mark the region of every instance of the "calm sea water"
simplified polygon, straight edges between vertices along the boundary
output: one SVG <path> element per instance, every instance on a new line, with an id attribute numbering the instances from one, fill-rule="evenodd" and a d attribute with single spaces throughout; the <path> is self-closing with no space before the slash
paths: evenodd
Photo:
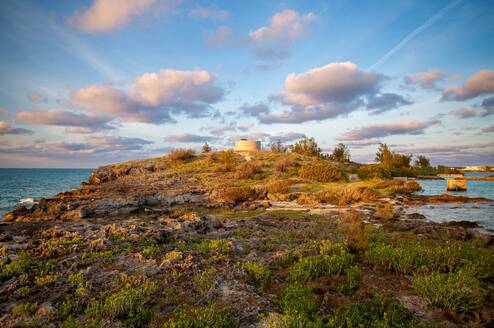
<path id="1" fill-rule="evenodd" d="M 13 209 L 22 200 L 29 204 L 29 199 L 35 200 L 41 198 L 48 198 L 60 192 L 76 188 L 80 186 L 81 182 L 86 181 L 93 169 L 0 169 L 0 219 L 6 211 L 7 212 Z"/>
<path id="2" fill-rule="evenodd" d="M 446 192 L 446 180 L 417 180 L 425 191 L 420 192 L 426 195 L 430 195 L 447 193 L 453 195 L 457 195 L 471 197 L 482 197 L 492 199 L 493 201 L 485 203 L 455 204 L 450 204 L 428 205 L 410 209 L 409 212 L 416 212 L 424 215 L 430 220 L 438 222 L 458 221 L 462 220 L 478 222 L 484 229 L 494 229 L 494 181 L 468 181 L 468 188 L 466 192 Z M 493 173 L 473 172 L 464 174 L 467 176 L 476 177 L 486 176 Z"/>

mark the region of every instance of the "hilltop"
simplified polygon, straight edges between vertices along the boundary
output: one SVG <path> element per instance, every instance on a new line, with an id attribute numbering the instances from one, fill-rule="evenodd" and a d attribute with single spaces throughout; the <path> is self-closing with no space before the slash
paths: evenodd
<path id="1" fill-rule="evenodd" d="M 337 161 L 289 152 L 258 152 L 244 155 L 229 151 L 196 154 L 187 150 L 178 150 L 164 157 L 127 162 L 97 168 L 80 188 L 58 194 L 52 199 L 42 199 L 31 208 L 19 208 L 5 215 L 6 222 L 0 225 L 0 251 L 2 255 L 0 302 L 4 305 L 0 311 L 0 326 L 53 324 L 66 327 L 101 326 L 220 327 L 290 327 L 311 325 L 315 327 L 389 326 L 414 327 L 441 324 L 453 326 L 482 326 L 493 320 L 492 294 L 494 274 L 493 239 L 464 224 L 435 224 L 405 210 L 411 204 L 433 201 L 463 202 L 472 200 L 443 197 L 428 198 L 413 195 L 420 187 L 417 183 L 368 175 L 375 170 L 349 161 Z"/>

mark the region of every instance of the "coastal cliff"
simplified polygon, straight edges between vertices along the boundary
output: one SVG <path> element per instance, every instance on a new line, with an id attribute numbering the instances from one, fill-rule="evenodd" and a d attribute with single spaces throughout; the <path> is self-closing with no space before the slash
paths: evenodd
<path id="1" fill-rule="evenodd" d="M 420 187 L 416 182 L 379 179 L 349 182 L 348 176 L 356 171 L 358 164 L 332 162 L 292 153 L 258 152 L 249 156 L 227 151 L 197 155 L 183 150 L 164 157 L 128 162 L 97 168 L 80 188 L 40 200 L 30 208 L 20 207 L 6 214 L 0 229 L 0 251 L 2 258 L 0 277 L 0 326 L 40 325 L 75 327 L 91 326 L 214 327 L 290 327 L 311 325 L 315 327 L 388 326 L 412 327 L 431 326 L 484 326 L 493 320 L 494 243 L 492 237 L 478 232 L 476 226 L 463 223 L 435 224 L 418 214 L 405 214 L 409 205 L 431 202 L 466 202 L 487 200 L 436 196 L 415 196 Z"/>

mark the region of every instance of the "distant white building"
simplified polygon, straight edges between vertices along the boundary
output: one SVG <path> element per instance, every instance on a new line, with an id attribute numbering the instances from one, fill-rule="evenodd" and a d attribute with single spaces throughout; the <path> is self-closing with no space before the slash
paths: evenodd
<path id="1" fill-rule="evenodd" d="M 485 171 L 486 169 L 485 167 L 481 166 L 467 166 L 460 170 L 465 171 Z"/>
<path id="2" fill-rule="evenodd" d="M 258 151 L 261 150 L 261 143 L 260 141 L 244 139 L 241 139 L 235 142 L 235 151 L 242 152 L 254 151 Z"/>

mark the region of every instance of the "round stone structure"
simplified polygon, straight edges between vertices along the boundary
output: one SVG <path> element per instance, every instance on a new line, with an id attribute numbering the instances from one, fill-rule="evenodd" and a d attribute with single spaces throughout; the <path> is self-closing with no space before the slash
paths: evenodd
<path id="1" fill-rule="evenodd" d="M 241 139 L 235 142 L 235 151 L 242 152 L 254 151 L 258 151 L 261 150 L 261 143 L 260 141 L 244 139 Z"/>

